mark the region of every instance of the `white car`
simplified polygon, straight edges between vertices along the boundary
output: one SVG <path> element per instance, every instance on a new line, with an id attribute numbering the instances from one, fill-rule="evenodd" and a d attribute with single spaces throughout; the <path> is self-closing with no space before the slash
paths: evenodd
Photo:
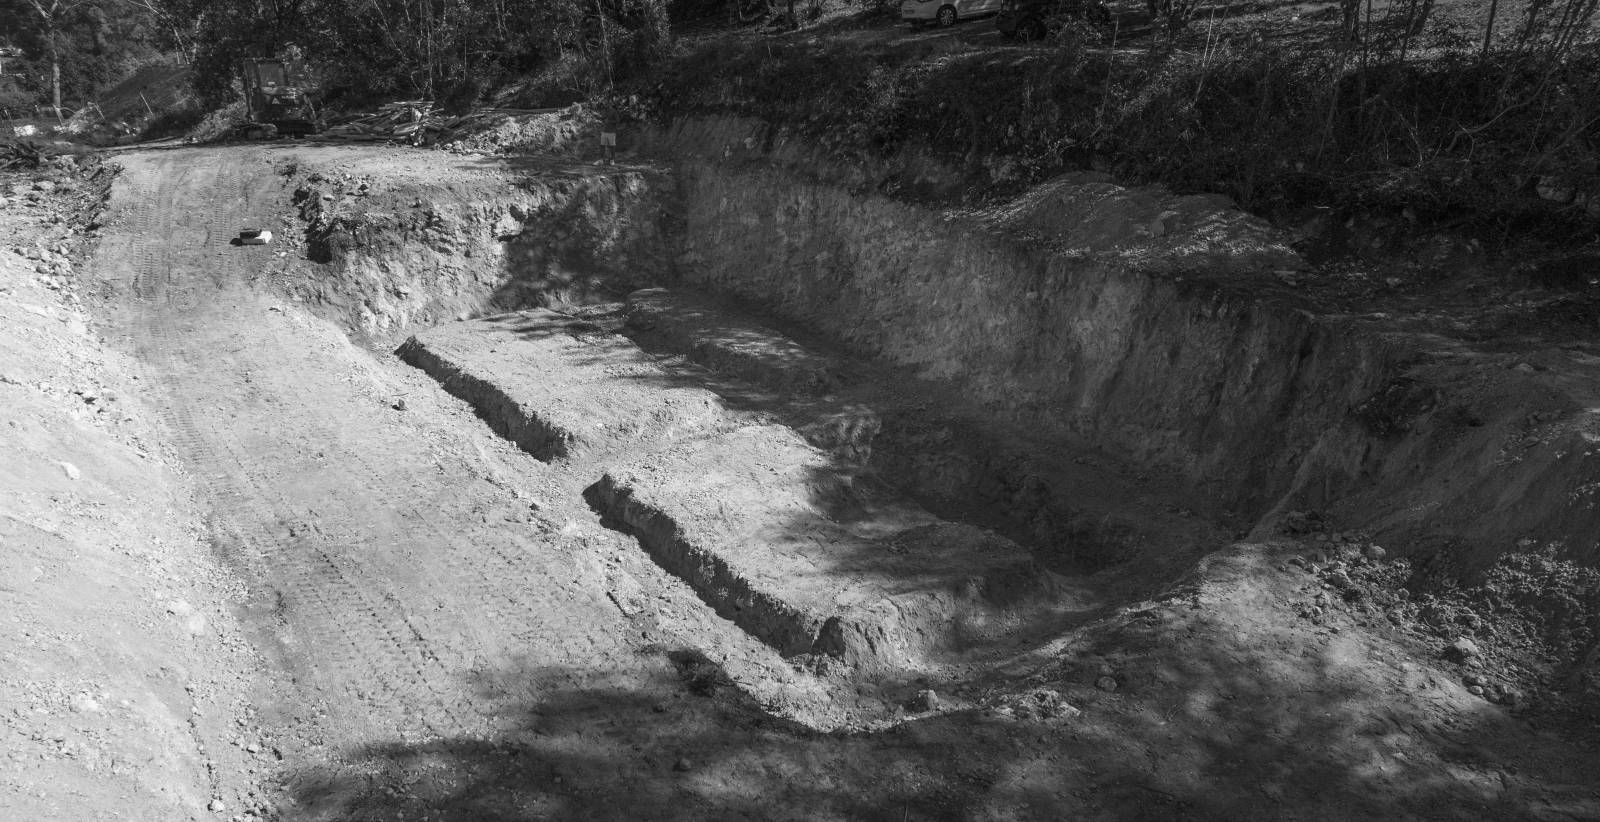
<path id="1" fill-rule="evenodd" d="M 910 21 L 913 27 L 920 27 L 932 22 L 942 27 L 954 25 L 957 21 L 998 13 L 1001 8 L 1003 0 L 902 0 L 900 7 L 900 16 L 902 20 Z"/>

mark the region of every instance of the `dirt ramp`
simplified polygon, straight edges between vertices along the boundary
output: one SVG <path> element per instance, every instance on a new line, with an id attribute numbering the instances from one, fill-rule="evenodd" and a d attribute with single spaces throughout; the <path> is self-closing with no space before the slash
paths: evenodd
<path id="1" fill-rule="evenodd" d="M 627 339 L 607 332 L 594 322 L 540 309 L 445 325 L 411 337 L 396 352 L 404 361 L 425 371 L 451 393 L 471 404 L 495 431 L 542 460 L 570 458 L 652 440 L 666 441 L 716 431 L 729 423 L 720 404 L 711 392 L 678 384 Z"/>
<path id="2" fill-rule="evenodd" d="M 955 651 L 992 639 L 1014 626 L 1030 604 L 1053 591 L 1052 576 L 1039 569 L 1025 550 L 996 534 L 940 520 L 913 506 L 860 491 L 833 469 L 828 458 L 785 427 L 753 425 L 712 437 L 680 443 L 664 451 L 612 468 L 586 495 L 615 526 L 634 534 L 660 565 L 685 580 L 722 615 L 787 655 L 825 654 L 867 671 L 915 666 L 936 652 Z"/>

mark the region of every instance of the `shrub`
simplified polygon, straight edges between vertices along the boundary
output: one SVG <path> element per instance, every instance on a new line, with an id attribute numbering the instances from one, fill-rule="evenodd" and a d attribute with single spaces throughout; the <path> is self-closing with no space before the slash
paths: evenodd
<path id="1" fill-rule="evenodd" d="M 164 111 L 147 122 L 140 131 L 140 138 L 146 140 L 163 138 L 186 133 L 201 123 L 207 113 L 196 105 L 190 105 Z"/>
<path id="2" fill-rule="evenodd" d="M 533 74 L 578 55 L 591 72 L 584 79 L 593 93 L 654 63 L 670 40 L 664 0 L 508 0 L 496 3 L 426 0 L 310 0 L 284 8 L 230 7 L 206 16 L 195 59 L 197 89 L 209 106 L 218 106 L 238 96 L 234 86 L 240 60 L 249 57 L 280 56 L 299 50 L 320 73 L 327 94 L 354 103 L 396 97 L 427 97 L 465 108 L 490 90 L 516 77 Z"/>

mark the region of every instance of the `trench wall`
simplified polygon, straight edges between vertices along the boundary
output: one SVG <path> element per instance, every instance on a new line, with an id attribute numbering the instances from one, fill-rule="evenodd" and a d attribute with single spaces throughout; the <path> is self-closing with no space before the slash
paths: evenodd
<path id="1" fill-rule="evenodd" d="M 646 172 L 570 173 L 507 165 L 491 174 L 476 168 L 464 169 L 457 181 L 409 180 L 362 174 L 363 169 L 303 162 L 293 195 L 304 225 L 306 254 L 315 265 L 286 285 L 292 293 L 362 337 L 389 340 L 411 327 L 521 308 L 576 305 L 616 298 L 665 276 L 666 260 L 661 232 L 659 193 L 663 188 Z"/>
<path id="2" fill-rule="evenodd" d="M 640 286 L 685 283 L 745 298 L 870 356 L 901 364 L 950 385 L 951 403 L 1034 434 L 1085 441 L 1190 488 L 1185 506 L 1244 527 L 1275 511 L 1324 510 L 1342 527 L 1372 529 L 1392 546 L 1409 546 L 1449 572 L 1472 572 L 1530 541 L 1558 541 L 1581 563 L 1600 559 L 1600 395 L 1600 358 L 1489 352 L 1316 308 L 1281 280 L 1314 275 L 1273 230 L 1218 199 L 1123 187 L 1091 174 L 1063 177 L 1011 201 L 982 208 L 941 208 L 959 188 L 959 175 L 927 154 L 907 150 L 890 159 L 840 160 L 807 141 L 748 120 L 701 118 L 643 131 L 632 147 L 657 159 L 656 170 L 464 161 L 447 173 L 402 180 L 393 167 L 307 154 L 289 185 L 302 216 L 309 267 L 280 286 L 370 341 L 393 339 L 410 327 L 532 306 L 564 306 L 616 299 Z"/>
<path id="3" fill-rule="evenodd" d="M 1587 562 L 1600 561 L 1594 511 L 1572 503 L 1573 492 L 1600 478 L 1600 465 L 1569 463 L 1550 473 L 1577 433 L 1552 430 L 1537 453 L 1505 461 L 1505 448 L 1528 440 L 1519 395 L 1533 389 L 1491 356 L 1470 366 L 1501 382 L 1494 397 L 1463 386 L 1459 352 L 1420 337 L 1389 333 L 1374 323 L 1319 312 L 1276 282 L 1277 275 L 1305 265 L 1269 228 L 1217 199 L 1125 190 L 1092 175 L 1065 179 L 1019 201 L 986 210 L 940 211 L 878 194 L 913 184 L 933 186 L 942 171 L 925 161 L 900 166 L 837 162 L 802 141 L 747 120 L 698 119 L 647 131 L 638 138 L 641 151 L 672 160 L 677 167 L 676 275 L 679 281 L 746 298 L 868 354 L 950 382 L 953 398 L 1027 430 L 1090 441 L 1151 471 L 1177 472 L 1193 491 L 1192 507 L 1248 523 L 1265 514 L 1299 508 L 1333 511 L 1344 522 L 1447 557 L 1447 563 L 1464 571 L 1484 567 L 1522 538 L 1560 539 Z M 1549 401 L 1567 417 L 1581 405 L 1571 397 Z M 1514 490 L 1539 487 L 1537 497 Z"/>
<path id="4" fill-rule="evenodd" d="M 1306 458 L 1316 459 L 1328 439 L 1356 436 L 1346 411 L 1373 394 L 1400 366 L 1396 350 L 1316 316 L 1204 278 L 1235 265 L 1257 269 L 1300 264 L 1286 248 L 1228 248 L 1174 267 L 1160 248 L 1131 249 L 1106 240 L 1121 231 L 1134 243 L 1155 239 L 1146 226 L 1170 208 L 1135 203 L 1125 226 L 1081 227 L 1078 246 L 1006 235 L 1006 216 L 939 213 L 831 181 L 802 167 L 706 155 L 707 135 L 665 133 L 652 146 L 678 155 L 682 228 L 677 273 L 685 281 L 755 300 L 872 356 L 882 357 L 959 386 L 959 394 L 1001 419 L 1053 434 L 1087 438 L 1147 466 L 1176 470 L 1225 505 L 1262 506 L 1291 486 Z M 1053 222 L 1072 228 L 1076 214 L 1056 213 Z"/>

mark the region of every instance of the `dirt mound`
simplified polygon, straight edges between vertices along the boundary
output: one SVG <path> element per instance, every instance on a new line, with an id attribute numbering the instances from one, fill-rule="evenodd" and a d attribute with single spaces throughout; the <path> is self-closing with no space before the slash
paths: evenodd
<path id="1" fill-rule="evenodd" d="M 1174 195 L 1159 187 L 1129 188 L 1115 184 L 1108 175 L 1092 172 L 1067 174 L 1034 187 L 1006 204 L 979 214 L 997 230 L 1031 244 L 1070 252 L 1096 254 L 1113 253 L 1144 272 L 1219 273 L 1234 275 L 1249 271 L 1298 271 L 1307 265 L 1267 222 L 1237 209 L 1229 198 L 1219 195 Z"/>
<path id="2" fill-rule="evenodd" d="M 1302 534 L 1315 549 L 1294 541 L 1234 545 L 1209 557 L 1162 596 L 1133 606 L 1081 633 L 1065 651 L 1033 677 L 1089 716 L 1106 716 L 1116 731 L 1098 756 L 1117 764 L 1143 748 L 1153 761 L 1128 781 L 1186 808 L 1185 818 L 1254 818 L 1265 796 L 1276 817 L 1299 803 L 1316 802 L 1305 814 L 1319 818 L 1591 818 L 1600 813 L 1600 801 L 1586 772 L 1594 754 L 1516 719 L 1501 688 L 1493 705 L 1473 668 L 1440 652 L 1447 642 L 1413 643 L 1384 618 L 1407 600 L 1392 589 L 1372 596 L 1371 582 L 1395 571 L 1359 534 Z M 1252 773 L 1248 786 L 1235 783 L 1228 774 Z M 1143 746 L 1153 739 L 1165 740 L 1158 753 Z"/>

